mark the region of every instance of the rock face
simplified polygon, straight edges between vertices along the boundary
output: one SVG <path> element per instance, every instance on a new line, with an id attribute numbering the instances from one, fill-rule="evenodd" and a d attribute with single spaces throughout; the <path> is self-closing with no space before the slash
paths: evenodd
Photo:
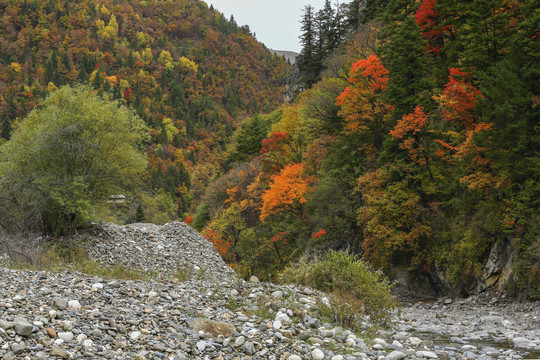
<path id="1" fill-rule="evenodd" d="M 281 286 L 260 282 L 246 282 L 236 277 L 206 240 L 182 223 L 172 223 L 161 227 L 143 224 L 126 226 L 100 225 L 90 240 L 88 248 L 93 259 L 110 264 L 121 263 L 125 266 L 159 273 L 158 281 L 133 281 L 92 278 L 79 273 L 24 272 L 0 268 L 0 359 L 171 359 L 176 360 L 195 359 L 311 360 L 316 359 L 350 360 L 371 359 L 502 359 L 537 358 L 540 353 L 540 307 L 533 304 L 526 308 L 510 303 L 493 303 L 490 298 L 474 298 L 470 300 L 442 300 L 433 304 L 419 303 L 393 313 L 393 327 L 387 331 L 379 331 L 373 340 L 365 341 L 349 330 L 325 322 L 316 309 L 317 303 L 324 295 L 308 288 L 293 286 Z M 184 282 L 170 276 L 183 269 L 190 272 Z M 433 337 L 442 334 L 446 345 L 434 344 Z M 361 321 L 366 328 L 373 326 L 365 316 Z"/>
<path id="2" fill-rule="evenodd" d="M 458 295 L 459 294 L 476 295 L 488 289 L 494 288 L 500 291 L 505 291 L 509 285 L 514 283 L 513 264 L 516 257 L 516 253 L 509 241 L 500 241 L 494 244 L 486 261 L 480 273 L 473 275 L 471 279 L 466 283 L 460 284 L 457 286 L 452 285 L 444 268 L 440 268 L 435 265 L 432 266 L 430 283 L 415 283 L 411 277 L 406 266 L 398 266 L 391 269 L 390 276 L 398 287 L 403 290 L 417 292 L 434 298 L 442 294 Z"/>

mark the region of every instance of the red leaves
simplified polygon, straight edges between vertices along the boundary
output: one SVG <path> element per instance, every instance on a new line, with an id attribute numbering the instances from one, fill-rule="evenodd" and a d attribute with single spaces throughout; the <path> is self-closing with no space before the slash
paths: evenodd
<path id="1" fill-rule="evenodd" d="M 322 229 L 320 229 L 317 233 L 313 234 L 312 237 L 313 239 L 321 237 L 327 234 L 326 230 Z"/>
<path id="2" fill-rule="evenodd" d="M 449 82 L 445 86 L 443 94 L 435 98 L 439 103 L 443 111 L 442 114 L 444 120 L 449 121 L 456 121 L 470 130 L 474 129 L 476 117 L 475 107 L 478 101 L 478 98 L 482 97 L 480 91 L 471 84 L 471 74 L 462 70 L 454 68 L 450 68 Z"/>
<path id="3" fill-rule="evenodd" d="M 365 59 L 359 60 L 352 65 L 350 81 L 352 85 L 346 88 L 337 98 L 336 104 L 341 106 L 341 115 L 343 115 L 347 123 L 347 130 L 352 133 L 373 133 L 377 136 L 387 132 L 386 125 L 389 116 L 393 110 L 393 105 L 386 103 L 381 95 L 387 88 L 389 80 L 388 71 L 382 64 L 376 55 L 372 55 Z"/>
<path id="4" fill-rule="evenodd" d="M 189 215 L 184 221 L 187 225 L 191 225 L 191 223 L 192 223 L 194 219 L 193 216 Z"/>
<path id="5" fill-rule="evenodd" d="M 449 26 L 439 26 L 438 22 L 440 15 L 436 8 L 436 0 L 424 0 L 418 9 L 415 15 L 415 20 L 423 33 L 423 37 L 428 41 L 427 50 L 434 55 L 439 54 L 443 46 L 443 34 L 448 31 Z"/>
<path id="6" fill-rule="evenodd" d="M 277 151 L 284 155 L 285 155 L 285 151 L 282 145 L 287 138 L 288 138 L 288 134 L 284 132 L 272 132 L 269 139 L 264 139 L 262 142 L 262 147 L 260 153 L 262 155 L 270 152 Z"/>
<path id="7" fill-rule="evenodd" d="M 284 244 L 287 244 L 287 240 L 286 236 L 288 235 L 288 232 L 280 232 L 275 235 L 271 237 L 270 241 L 274 243 L 281 242 Z"/>
<path id="8" fill-rule="evenodd" d="M 129 88 L 124 91 L 123 96 L 126 102 L 130 102 L 129 101 L 132 95 L 132 90 Z"/>
<path id="9" fill-rule="evenodd" d="M 403 139 L 398 146 L 402 149 L 408 150 L 410 159 L 421 163 L 425 163 L 425 160 L 421 158 L 421 152 L 425 150 L 424 146 L 422 146 L 416 137 L 416 134 L 420 132 L 428 123 L 428 115 L 424 113 L 424 108 L 419 104 L 415 109 L 413 113 L 405 115 L 401 119 L 390 133 L 394 140 Z"/>
<path id="10" fill-rule="evenodd" d="M 229 238 L 224 239 L 219 233 L 213 230 L 210 230 L 203 234 L 204 237 L 213 244 L 216 249 L 220 255 L 224 257 L 228 254 L 233 243 L 233 241 Z"/>

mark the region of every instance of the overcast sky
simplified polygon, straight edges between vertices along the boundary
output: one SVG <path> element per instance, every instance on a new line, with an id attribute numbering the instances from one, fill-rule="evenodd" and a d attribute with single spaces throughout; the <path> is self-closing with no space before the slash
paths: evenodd
<path id="1" fill-rule="evenodd" d="M 298 38 L 300 34 L 300 22 L 304 6 L 311 4 L 317 10 L 321 9 L 325 0 L 205 0 L 208 5 L 212 4 L 214 8 L 223 13 L 227 19 L 232 14 L 239 26 L 247 24 L 258 40 L 262 42 L 268 47 L 277 50 L 286 50 L 300 52 L 301 48 Z"/>

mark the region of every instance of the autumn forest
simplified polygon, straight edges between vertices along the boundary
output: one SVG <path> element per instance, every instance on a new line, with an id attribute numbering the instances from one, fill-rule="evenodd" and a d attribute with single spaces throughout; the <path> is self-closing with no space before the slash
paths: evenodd
<path id="1" fill-rule="evenodd" d="M 147 1 L 109 0 L 0 0 L 0 150 L 0 227 L 2 231 L 39 231 L 58 236 L 96 219 L 121 223 L 184 221 L 202 233 L 240 275 L 272 279 L 286 266 L 302 257 L 315 258 L 329 250 L 348 250 L 395 278 L 404 270 L 416 288 L 470 294 L 494 244 L 508 244 L 515 251 L 514 278 L 507 291 L 540 299 L 540 234 L 539 33 L 540 5 L 537 0 L 485 0 L 470 2 L 450 0 L 355 0 L 336 5 L 327 0 L 322 10 L 307 5 L 300 20 L 302 51 L 294 64 L 272 53 L 255 39 L 248 26 L 241 26 L 201 0 Z M 16 150 L 38 115 L 47 116 L 47 105 L 93 94 L 100 98 L 92 104 L 113 104 L 127 110 L 117 122 L 139 131 L 132 148 L 144 155 L 144 164 L 119 188 L 129 201 L 111 205 L 107 188 L 81 185 L 77 176 L 61 191 L 39 171 L 31 174 L 37 195 L 54 188 L 54 195 L 43 195 L 43 206 L 21 204 L 7 180 L 17 166 L 27 169 L 30 156 Z M 91 194 L 82 202 L 68 202 L 79 194 Z"/>

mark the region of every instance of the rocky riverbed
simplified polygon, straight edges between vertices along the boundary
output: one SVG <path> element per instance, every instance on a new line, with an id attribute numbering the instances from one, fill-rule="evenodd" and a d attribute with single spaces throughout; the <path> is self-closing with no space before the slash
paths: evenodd
<path id="1" fill-rule="evenodd" d="M 390 330 L 377 332 L 370 339 L 363 339 L 349 331 L 324 322 L 315 309 L 318 299 L 324 299 L 324 295 L 308 288 L 242 281 L 235 276 L 203 238 L 183 224 L 173 223 L 165 226 L 141 225 L 122 227 L 103 225 L 95 231 L 94 240 L 103 237 L 102 243 L 92 243 L 96 259 L 108 263 L 117 261 L 150 271 L 175 272 L 178 266 L 195 270 L 191 279 L 184 282 L 166 275 L 155 281 L 132 281 L 99 279 L 72 272 L 58 273 L 17 271 L 0 268 L 0 359 L 196 359 L 348 359 L 505 359 L 540 358 L 540 316 L 537 304 L 508 302 L 503 298 L 487 294 L 461 300 L 442 299 L 438 302 L 409 304 L 393 314 L 393 325 Z"/>

